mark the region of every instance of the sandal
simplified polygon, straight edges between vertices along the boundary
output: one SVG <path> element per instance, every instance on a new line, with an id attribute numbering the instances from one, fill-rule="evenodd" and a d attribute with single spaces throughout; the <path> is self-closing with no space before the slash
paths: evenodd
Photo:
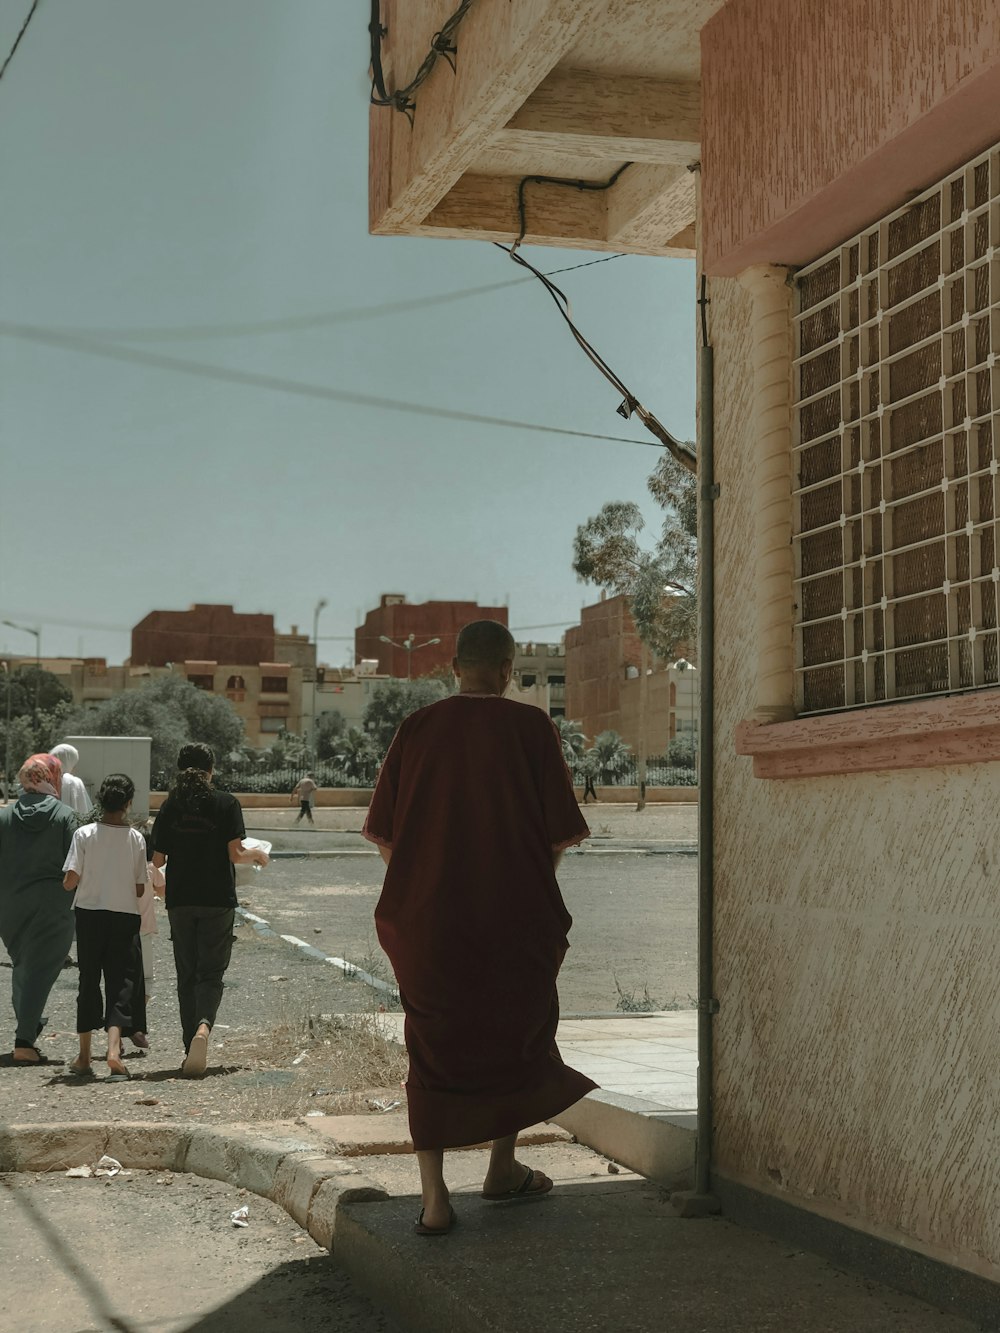
<path id="1" fill-rule="evenodd" d="M 71 1063 L 66 1072 L 70 1075 L 81 1078 L 91 1078 L 95 1077 L 93 1069 L 89 1064 L 83 1067 L 78 1066 L 73 1063 Z"/>
<path id="2" fill-rule="evenodd" d="M 526 1174 L 520 1185 L 508 1191 L 497 1193 L 489 1193 L 484 1190 L 481 1197 L 486 1200 L 494 1202 L 507 1201 L 526 1201 L 544 1196 L 553 1189 L 554 1182 L 542 1172 L 525 1167 Z"/>
<path id="3" fill-rule="evenodd" d="M 414 1226 L 414 1230 L 417 1235 L 428 1237 L 444 1236 L 448 1234 L 457 1221 L 457 1217 L 454 1208 L 449 1206 L 449 1222 L 443 1227 L 431 1227 L 423 1223 L 424 1211 L 423 1207 Z"/>
<path id="4" fill-rule="evenodd" d="M 36 1047 L 32 1047 L 38 1057 L 38 1060 L 17 1060 L 12 1052 L 0 1055 L 0 1067 L 17 1068 L 36 1068 L 42 1066 L 64 1066 L 65 1060 L 50 1057 L 44 1054 Z"/>

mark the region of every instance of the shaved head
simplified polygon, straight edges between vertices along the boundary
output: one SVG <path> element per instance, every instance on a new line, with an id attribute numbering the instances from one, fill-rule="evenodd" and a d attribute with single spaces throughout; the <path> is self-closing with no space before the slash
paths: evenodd
<path id="1" fill-rule="evenodd" d="M 498 669 L 506 662 L 512 662 L 516 651 L 514 639 L 506 627 L 494 620 L 479 620 L 468 624 L 460 631 L 457 642 L 456 660 L 460 667 L 484 667 Z"/>

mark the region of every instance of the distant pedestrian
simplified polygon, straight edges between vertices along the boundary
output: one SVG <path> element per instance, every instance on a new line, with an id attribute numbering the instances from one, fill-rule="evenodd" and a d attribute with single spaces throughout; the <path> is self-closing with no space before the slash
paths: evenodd
<path id="1" fill-rule="evenodd" d="M 86 815 L 91 812 L 93 805 L 83 781 L 75 775 L 74 771 L 79 761 L 79 751 L 67 742 L 54 747 L 51 752 L 62 764 L 62 775 L 61 800 L 79 815 Z"/>
<path id="2" fill-rule="evenodd" d="M 234 865 L 241 864 L 267 865 L 268 857 L 260 848 L 244 848 L 245 827 L 241 808 L 236 798 L 211 786 L 215 755 L 207 744 L 189 744 L 181 748 L 177 763 L 179 773 L 153 824 L 153 866 L 166 868 L 166 899 L 177 979 L 177 989 L 185 1054 L 181 1072 L 184 1077 L 201 1077 L 205 1072 L 209 1037 L 221 1001 L 224 975 L 231 958 L 236 899 Z"/>
<path id="3" fill-rule="evenodd" d="M 593 797 L 595 803 L 598 799 L 594 783 L 593 771 L 588 765 L 584 770 L 584 777 L 585 783 L 583 797 L 583 803 L 587 803 L 588 798 Z"/>
<path id="4" fill-rule="evenodd" d="M 141 898 L 148 890 L 145 840 L 128 818 L 135 791 L 134 783 L 126 774 L 111 774 L 102 782 L 97 801 L 98 819 L 77 829 L 64 865 L 64 889 L 74 892 L 79 976 L 77 1007 L 78 1055 L 69 1068 L 76 1075 L 92 1075 L 91 1048 L 93 1029 L 104 1028 L 108 1035 L 107 1060 L 110 1081 L 129 1078 L 122 1056 L 122 1038 L 146 1033 L 145 986 L 139 937 Z"/>
<path id="5" fill-rule="evenodd" d="M 297 783 L 292 792 L 292 796 L 299 800 L 300 807 L 299 814 L 294 822 L 296 826 L 306 816 L 310 825 L 314 824 L 312 809 L 315 800 L 315 796 L 318 786 L 311 772 L 307 772 L 305 776 Z"/>
<path id="6" fill-rule="evenodd" d="M 16 801 L 0 809 L 0 937 L 12 961 L 12 1000 L 16 1022 L 14 1051 L 0 1058 L 0 1065 L 17 1066 L 64 1063 L 43 1055 L 35 1044 L 45 1024 L 44 1011 L 51 989 L 62 968 L 74 935 L 74 919 L 70 902 L 62 887 L 62 867 L 78 823 L 75 814 L 59 800 L 62 776 L 59 761 L 49 754 L 36 754 L 26 761 L 17 775 L 23 792 Z"/>

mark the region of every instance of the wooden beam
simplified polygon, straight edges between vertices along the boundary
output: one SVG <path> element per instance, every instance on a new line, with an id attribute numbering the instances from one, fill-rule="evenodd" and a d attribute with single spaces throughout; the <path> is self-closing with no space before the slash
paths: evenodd
<path id="1" fill-rule="evenodd" d="M 607 194 L 607 238 L 611 247 L 641 253 L 660 253 L 669 240 L 694 223 L 696 208 L 696 173 L 684 167 L 637 164 L 628 169 Z"/>
<path id="2" fill-rule="evenodd" d="M 693 164 L 700 156 L 700 85 L 668 82 L 642 77 L 609 76 L 589 71 L 559 68 L 549 74 L 505 127 L 494 136 L 491 147 L 516 151 L 529 157 L 544 152 L 564 152 L 570 157 L 681 165 Z"/>
<path id="3" fill-rule="evenodd" d="M 508 244 L 516 240 L 520 229 L 518 202 L 518 180 L 514 178 L 467 175 L 460 180 L 428 216 L 418 230 L 418 234 L 496 240 Z M 525 188 L 526 244 L 602 249 L 606 223 L 604 193 L 531 182 Z"/>
<path id="4" fill-rule="evenodd" d="M 649 242 L 639 238 L 625 245 L 608 237 L 609 200 L 617 186 L 608 191 L 582 191 L 570 187 L 529 182 L 525 194 L 527 228 L 523 243 L 606 252 L 619 250 L 656 255 L 690 255 L 693 248 L 693 233 L 680 227 Z M 419 225 L 406 225 L 405 234 L 496 241 L 510 244 L 517 238 L 520 227 L 517 178 L 471 175 L 464 176 Z"/>
<path id="5" fill-rule="evenodd" d="M 510 121 L 534 89 L 606 8 L 607 0 L 487 0 L 472 7 L 457 32 L 457 73 L 442 59 L 417 92 L 412 129 L 405 115 L 387 107 L 371 107 L 369 193 L 370 227 L 373 232 L 397 232 L 408 224 L 420 223 L 474 162 L 477 153 Z M 417 7 L 406 0 L 389 0 L 385 12 L 384 66 L 390 91 L 407 83 L 429 47 L 433 36 L 454 7 L 454 0 L 426 0 Z"/>

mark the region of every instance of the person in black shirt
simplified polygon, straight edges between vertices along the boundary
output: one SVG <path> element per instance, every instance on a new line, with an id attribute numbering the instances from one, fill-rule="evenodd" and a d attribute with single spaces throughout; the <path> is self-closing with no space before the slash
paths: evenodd
<path id="1" fill-rule="evenodd" d="M 209 1037 L 222 996 L 224 975 L 230 961 L 236 899 L 234 866 L 238 864 L 267 865 L 268 857 L 259 848 L 244 849 L 245 828 L 241 806 L 234 796 L 211 787 L 215 755 L 206 744 L 190 744 L 182 747 L 178 759 L 178 776 L 155 821 L 152 832 L 153 866 L 165 866 L 166 900 L 177 978 L 177 988 L 185 1052 L 181 1073 L 187 1077 L 201 1077 L 205 1072 Z"/>

